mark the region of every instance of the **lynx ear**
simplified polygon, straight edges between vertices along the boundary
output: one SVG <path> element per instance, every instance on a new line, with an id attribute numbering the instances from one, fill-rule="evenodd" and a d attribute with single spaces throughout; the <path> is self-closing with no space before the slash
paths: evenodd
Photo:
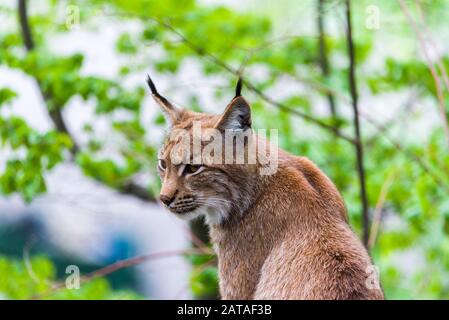
<path id="1" fill-rule="evenodd" d="M 171 125 L 175 123 L 179 120 L 181 114 L 181 110 L 180 110 L 173 105 L 164 97 L 159 94 L 152 80 L 148 74 L 147 76 L 147 83 L 152 93 L 154 100 L 158 103 L 161 108 L 167 119 Z"/>
<path id="2" fill-rule="evenodd" d="M 222 130 L 230 129 L 233 130 L 242 130 L 244 131 L 251 128 L 251 110 L 249 105 L 245 99 L 241 95 L 242 80 L 239 78 L 236 88 L 236 95 L 226 108 L 220 118 L 216 123 L 215 128 Z"/>

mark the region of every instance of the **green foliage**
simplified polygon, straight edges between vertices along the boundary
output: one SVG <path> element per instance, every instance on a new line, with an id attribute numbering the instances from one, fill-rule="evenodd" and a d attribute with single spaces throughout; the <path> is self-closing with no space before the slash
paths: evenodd
<path id="1" fill-rule="evenodd" d="M 12 260 L 0 256 L 0 297 L 4 299 L 60 299 L 64 300 L 71 299 L 92 299 L 96 300 L 125 299 L 139 299 L 140 297 L 134 293 L 126 291 L 113 291 L 108 283 L 105 279 L 99 278 L 85 283 L 81 283 L 79 288 L 68 289 L 65 285 L 65 279 L 56 280 L 56 271 L 54 266 L 48 258 L 41 256 L 37 256 L 28 261 Z"/>
<path id="2" fill-rule="evenodd" d="M 217 267 L 211 266 L 207 266 L 205 267 L 201 267 L 201 269 L 194 269 L 191 275 L 191 289 L 193 294 L 197 297 L 204 297 L 211 298 L 216 297 L 217 292 L 218 288 L 218 272 Z"/>
<path id="3" fill-rule="evenodd" d="M 138 172 L 139 168 L 139 163 L 131 159 L 133 158 L 128 158 L 125 166 L 120 166 L 115 162 L 109 159 L 98 160 L 92 159 L 87 153 L 83 153 L 77 156 L 77 162 L 82 169 L 85 175 L 92 177 L 99 181 L 100 181 L 109 186 L 113 187 L 118 188 L 124 184 L 129 177 Z"/>
<path id="4" fill-rule="evenodd" d="M 40 11 L 29 10 L 36 48 L 28 54 L 24 48 L 20 33 L 14 27 L 0 32 L 0 66 L 20 71 L 37 81 L 43 92 L 48 110 L 63 110 L 74 98 L 80 98 L 91 106 L 96 117 L 108 120 L 113 131 L 117 157 L 105 158 L 102 154 L 111 138 L 99 136 L 90 122 L 83 125 L 89 141 L 76 156 L 76 162 L 84 174 L 116 189 L 121 189 L 138 174 L 143 172 L 155 175 L 156 143 L 148 138 L 154 127 L 160 128 L 165 122 L 160 114 L 154 117 L 152 126 L 142 122 L 143 80 L 148 67 L 173 78 L 188 63 L 201 71 L 206 80 L 220 78 L 223 85 L 211 89 L 218 102 L 233 94 L 231 89 L 236 79 L 210 56 L 237 70 L 245 61 L 245 75 L 255 87 L 268 94 L 282 92 L 278 102 L 330 124 L 338 124 L 341 131 L 350 134 L 354 132 L 349 117 L 330 118 L 329 111 L 317 111 L 316 104 L 327 105 L 326 93 L 334 92 L 339 115 L 348 114 L 347 46 L 343 29 L 324 36 L 332 72 L 328 78 L 323 77 L 318 56 L 318 42 L 315 32 L 293 32 L 288 36 L 279 37 L 275 20 L 271 12 L 252 12 L 238 11 L 224 6 L 206 5 L 194 0 L 183 1 L 173 0 L 91 1 L 48 1 Z M 414 139 L 414 132 L 391 133 L 389 127 L 375 131 L 371 123 L 362 117 L 362 129 L 365 140 L 365 162 L 370 209 L 374 212 L 386 181 L 393 176 L 382 211 L 384 218 L 372 255 L 380 270 L 382 283 L 388 298 L 449 298 L 449 196 L 449 155 L 443 132 L 439 127 L 431 128 L 425 139 Z M 386 93 L 400 95 L 416 90 L 416 104 L 427 102 L 436 109 L 437 101 L 434 81 L 427 67 L 415 50 L 416 39 L 396 2 L 363 0 L 353 1 L 359 90 L 362 96 L 368 96 L 373 107 L 383 107 Z M 360 199 L 353 146 L 290 114 L 268 105 L 266 101 L 247 92 L 252 105 L 255 128 L 279 128 L 279 145 L 292 153 L 310 157 L 330 176 L 344 196 L 352 226 L 357 232 L 361 232 Z M 45 190 L 45 173 L 63 160 L 74 142 L 64 134 L 53 131 L 41 133 L 31 128 L 22 118 L 4 115 L 4 110 L 17 94 L 9 89 L 0 89 L 0 134 L 2 145 L 13 152 L 0 176 L 0 191 L 5 194 L 20 193 L 27 202 Z M 109 18 L 137 26 L 132 32 L 126 29 L 117 36 L 115 47 L 122 63 L 112 79 L 83 72 L 85 60 L 82 53 L 60 54 L 49 49 L 53 35 L 64 36 L 69 33 L 58 10 L 69 3 L 75 3 L 81 8 L 81 28 L 86 31 L 101 27 L 99 13 L 110 12 Z M 217 289 L 217 271 L 210 258 L 191 258 L 194 269 L 191 278 L 192 291 L 197 297 L 213 296 Z M 429 26 L 436 34 L 446 26 L 448 2 L 440 0 L 424 6 Z M 26 298 L 44 290 L 28 278 L 19 288 L 0 289 L 10 298 Z M 381 30 L 368 30 L 365 25 L 365 7 L 374 3 L 380 7 L 382 13 Z M 109 297 L 107 285 L 101 280 L 85 288 L 84 297 Z M 419 257 L 414 274 L 408 274 L 401 256 L 411 254 Z M 20 264 L 2 259 L 0 274 L 14 274 Z M 203 99 L 195 92 L 190 92 L 188 107 L 200 111 Z M 335 12 L 342 9 L 340 3 L 326 11 L 328 18 L 338 22 Z M 142 84 L 133 87 L 124 85 L 133 77 L 142 77 Z M 158 188 L 158 179 L 153 179 L 145 186 L 150 193 Z M 42 266 L 42 278 L 51 278 L 51 267 Z M 15 20 L 16 12 L 0 7 L 1 12 Z M 304 14 L 297 19 L 315 24 L 313 17 Z M 401 151 L 384 136 L 391 136 L 402 146 Z M 449 70 L 449 57 L 443 56 L 442 63 Z M 292 90 L 279 90 L 287 81 Z M 125 113 L 126 121 L 116 115 Z"/>
<path id="5" fill-rule="evenodd" d="M 35 196 L 46 191 L 44 176 L 45 171 L 50 170 L 64 159 L 64 151 L 68 150 L 71 146 L 71 141 L 66 135 L 55 131 L 51 131 L 41 134 L 29 127 L 23 119 L 16 117 L 0 118 L 0 138 L 3 148 L 6 144 L 13 152 L 13 156 L 7 161 L 6 166 L 0 178 L 0 191 L 4 194 L 10 194 L 16 192 L 20 193 L 27 202 L 31 201 Z"/>
<path id="6" fill-rule="evenodd" d="M 0 91 L 0 105 L 10 103 L 17 95 L 15 92 L 8 88 L 1 88 Z"/>
<path id="7" fill-rule="evenodd" d="M 192 255 L 187 257 L 192 264 L 193 270 L 190 279 L 190 284 L 192 292 L 194 296 L 201 299 L 214 298 L 217 296 L 218 286 L 218 272 L 215 257 L 207 255 Z"/>

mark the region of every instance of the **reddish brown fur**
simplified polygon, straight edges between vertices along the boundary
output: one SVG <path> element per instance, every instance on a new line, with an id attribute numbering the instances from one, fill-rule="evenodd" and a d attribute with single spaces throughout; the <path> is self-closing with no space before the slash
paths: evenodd
<path id="1" fill-rule="evenodd" d="M 219 260 L 220 293 L 224 299 L 384 299 L 381 289 L 369 289 L 367 283 L 370 273 L 371 261 L 366 250 L 348 225 L 345 206 L 339 193 L 331 181 L 308 159 L 291 155 L 279 149 L 279 166 L 277 172 L 270 176 L 259 175 L 256 167 L 247 165 L 217 165 L 192 178 L 178 177 L 169 162 L 166 171 L 161 174 L 163 185 L 161 194 L 172 194 L 176 192 L 180 198 L 203 191 L 209 196 L 230 198 L 235 205 L 230 210 L 229 216 L 221 223 L 210 224 L 210 235 Z M 193 119 L 200 120 L 203 127 L 213 127 L 220 117 L 183 111 L 173 124 L 173 128 L 191 128 Z M 161 156 L 167 161 L 172 144 L 166 143 Z"/>
<path id="2" fill-rule="evenodd" d="M 344 205 L 335 187 L 319 169 L 307 159 L 284 154 L 280 159 L 280 167 L 277 174 L 258 181 L 260 191 L 244 218 L 231 224 L 212 228 L 211 235 L 218 251 L 222 296 L 228 299 L 383 299 L 381 290 L 369 289 L 365 285 L 368 276 L 367 269 L 371 264 L 368 254 L 347 223 Z"/>

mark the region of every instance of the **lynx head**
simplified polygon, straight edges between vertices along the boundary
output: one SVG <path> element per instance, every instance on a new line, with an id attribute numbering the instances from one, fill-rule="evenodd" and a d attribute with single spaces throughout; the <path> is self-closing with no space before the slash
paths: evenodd
<path id="1" fill-rule="evenodd" d="M 198 113 L 176 107 L 160 94 L 149 76 L 147 81 L 155 100 L 161 108 L 169 124 L 168 135 L 158 155 L 158 170 L 162 184 L 160 195 L 160 200 L 170 211 L 183 218 L 192 219 L 204 213 L 208 222 L 212 224 L 219 224 L 233 215 L 241 214 L 247 209 L 252 190 L 254 189 L 252 176 L 257 169 L 255 164 L 248 161 L 239 162 L 238 158 L 249 156 L 248 148 L 253 138 L 251 127 L 251 113 L 250 106 L 241 95 L 241 80 L 237 83 L 236 94 L 221 115 Z M 243 141 L 241 150 L 236 147 L 237 141 Z M 230 149 L 227 141 L 231 141 Z"/>

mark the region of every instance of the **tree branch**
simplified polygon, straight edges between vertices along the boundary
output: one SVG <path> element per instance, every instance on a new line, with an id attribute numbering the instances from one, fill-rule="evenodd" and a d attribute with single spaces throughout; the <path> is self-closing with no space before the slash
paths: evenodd
<path id="1" fill-rule="evenodd" d="M 184 44 L 200 56 L 204 57 L 218 66 L 222 67 L 223 69 L 237 77 L 241 78 L 247 89 L 253 92 L 263 100 L 273 106 L 302 118 L 303 119 L 318 126 L 335 134 L 336 136 L 353 144 L 356 143 L 354 139 L 346 135 L 339 132 L 338 128 L 310 115 L 289 107 L 281 103 L 280 103 L 269 97 L 245 79 L 239 72 L 223 61 L 219 59 L 214 55 L 209 53 L 188 39 L 180 32 L 170 24 L 150 16 L 145 16 L 145 18 L 151 20 L 167 29 L 178 36 Z"/>
<path id="2" fill-rule="evenodd" d="M 449 124 L 448 119 L 446 113 L 445 100 L 441 82 L 440 78 L 428 51 L 423 34 L 421 32 L 421 28 L 418 26 L 410 13 L 406 4 L 403 0 L 398 0 L 400 6 L 416 35 L 427 65 L 433 78 L 435 85 L 438 102 L 439 110 L 440 115 L 443 126 L 444 131 L 448 146 L 449 146 Z M 445 72 L 444 67 L 443 66 L 441 71 L 442 71 L 444 76 Z M 445 81 L 449 82 L 446 76 Z M 449 84 L 445 82 L 448 86 Z M 449 90 L 449 86 L 447 89 Z"/>
<path id="3" fill-rule="evenodd" d="M 449 183 L 443 179 L 441 175 L 433 170 L 432 169 L 421 156 L 405 148 L 396 140 L 391 137 L 387 134 L 388 131 L 385 125 L 380 123 L 372 118 L 367 112 L 363 112 L 363 110 L 358 110 L 361 117 L 373 126 L 377 133 L 371 140 L 383 138 L 390 144 L 396 148 L 398 152 L 401 152 L 412 161 L 416 162 L 423 172 L 429 176 L 439 187 L 443 188 L 449 193 Z M 323 84 L 317 83 L 308 79 L 303 79 L 292 75 L 288 75 L 295 80 L 306 84 L 323 93 L 332 92 L 333 95 L 345 103 L 351 105 L 352 101 L 339 92 L 332 89 Z M 419 94 L 418 92 L 414 99 L 415 101 Z M 391 127 L 393 121 L 387 124 Z M 400 117 L 392 118 L 397 121 Z M 368 142 L 372 144 L 372 141 Z"/>
<path id="4" fill-rule="evenodd" d="M 363 153 L 363 147 L 361 135 L 358 105 L 358 95 L 356 77 L 355 73 L 356 61 L 353 38 L 352 32 L 351 11 L 351 7 L 350 0 L 345 0 L 346 10 L 346 16 L 347 24 L 346 33 L 348 50 L 349 60 L 349 83 L 352 100 L 352 104 L 354 115 L 353 119 L 355 132 L 355 138 L 356 142 L 355 146 L 357 167 L 357 171 L 359 179 L 360 189 L 360 195 L 362 208 L 363 243 L 367 246 L 369 238 L 369 208 L 365 177 L 365 173 Z"/>
<path id="5" fill-rule="evenodd" d="M 31 32 L 28 21 L 27 11 L 26 0 L 19 0 L 18 3 L 18 8 L 19 20 L 21 28 L 23 38 L 26 49 L 29 51 L 33 50 L 34 46 L 34 44 Z"/>
<path id="6" fill-rule="evenodd" d="M 424 13 L 421 6 L 421 1 L 419 0 L 415 0 L 415 3 L 420 16 L 421 26 L 424 31 L 424 37 L 426 37 L 426 33 L 427 33 L 427 37 L 434 50 L 437 52 L 437 45 L 433 37 L 431 32 L 427 26 L 425 21 L 424 14 Z M 436 63 L 438 67 L 443 78 L 443 81 L 446 87 L 446 89 L 449 93 L 449 77 L 447 73 L 446 69 L 440 58 L 438 54 L 438 58 L 436 59 Z"/>
<path id="7" fill-rule="evenodd" d="M 119 187 L 119 192 L 125 195 L 131 195 L 143 201 L 150 202 L 155 202 L 155 199 L 151 195 L 146 188 L 139 185 L 133 182 L 129 182 L 124 184 L 120 189 Z"/>
<path id="8" fill-rule="evenodd" d="M 18 0 L 18 16 L 24 43 L 27 52 L 31 52 L 36 48 L 33 40 L 32 33 L 28 19 L 27 8 L 27 0 Z M 71 139 L 72 143 L 71 153 L 73 158 L 79 153 L 80 149 L 73 135 L 69 131 L 64 120 L 61 110 L 63 106 L 57 106 L 51 110 L 47 109 L 48 114 L 53 124 L 58 132 L 66 134 Z M 133 196 L 143 201 L 154 202 L 154 199 L 145 188 L 132 182 L 130 182 L 123 185 L 119 190 L 122 194 Z M 35 78 L 40 93 L 45 103 L 48 103 L 51 98 L 51 94 L 45 91 L 39 80 Z"/>
<path id="9" fill-rule="evenodd" d="M 21 28 L 22 35 L 24 42 L 25 47 L 28 52 L 34 51 L 35 45 L 33 39 L 31 30 L 28 19 L 27 10 L 27 0 L 18 0 L 18 9 L 19 21 Z M 71 153 L 74 155 L 79 151 L 79 149 L 73 137 L 68 130 L 62 115 L 60 105 L 50 110 L 48 110 L 48 114 L 57 130 L 58 131 L 67 135 L 71 139 L 72 143 Z M 43 87 L 38 79 L 36 79 L 37 85 L 42 97 L 47 104 L 51 96 L 43 88 Z"/>
<path id="10" fill-rule="evenodd" d="M 329 77 L 330 73 L 330 69 L 328 59 L 328 55 L 325 37 L 325 31 L 324 14 L 325 16 L 324 8 L 324 4 L 325 0 L 317 0 L 317 24 L 319 36 L 318 38 L 319 42 L 319 62 L 323 77 L 326 81 Z M 327 92 L 326 95 L 328 102 L 330 113 L 335 125 L 337 126 L 337 118 L 336 105 L 334 97 L 332 92 Z"/>
<path id="11" fill-rule="evenodd" d="M 203 255 L 214 255 L 215 253 L 208 248 L 200 248 L 198 249 L 185 249 L 168 251 L 164 251 L 141 255 L 126 259 L 120 260 L 100 268 L 85 275 L 80 278 L 80 283 L 85 283 L 101 277 L 103 277 L 123 269 L 142 264 L 151 260 L 173 257 L 190 254 Z M 47 291 L 32 297 L 31 300 L 36 300 L 41 299 L 59 290 L 63 289 L 66 285 L 65 281 L 53 283 L 52 288 Z"/>
<path id="12" fill-rule="evenodd" d="M 382 185 L 378 200 L 375 209 L 374 216 L 369 235 L 369 239 L 368 246 L 371 250 L 374 246 L 379 232 L 380 226 L 382 219 L 382 214 L 387 196 L 387 195 L 396 175 L 396 171 L 392 169 Z"/>

